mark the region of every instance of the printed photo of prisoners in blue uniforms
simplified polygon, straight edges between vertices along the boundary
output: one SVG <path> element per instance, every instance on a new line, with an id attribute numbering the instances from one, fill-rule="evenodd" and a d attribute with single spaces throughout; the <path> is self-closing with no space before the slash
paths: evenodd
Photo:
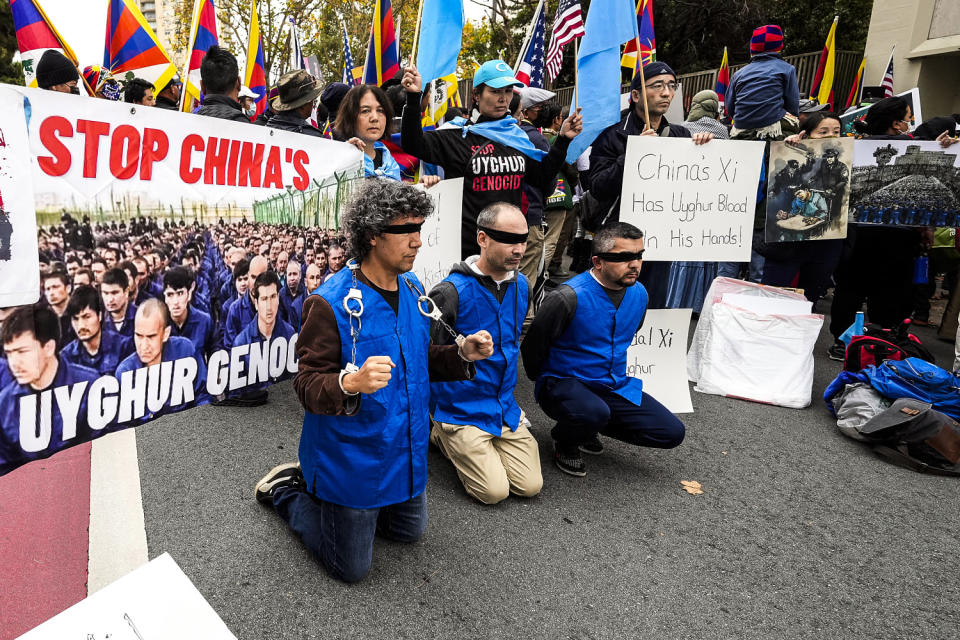
<path id="1" fill-rule="evenodd" d="M 863 140 L 856 142 L 852 176 L 850 204 L 854 223 L 873 225 L 955 227 L 960 224 L 960 169 L 957 162 L 958 155 L 932 141 Z"/>
<path id="2" fill-rule="evenodd" d="M 853 152 L 853 140 L 831 138 L 827 139 L 805 139 L 796 143 L 776 142 L 771 145 L 768 165 L 765 240 L 769 242 L 789 242 L 846 238 L 847 229 L 849 184 Z"/>

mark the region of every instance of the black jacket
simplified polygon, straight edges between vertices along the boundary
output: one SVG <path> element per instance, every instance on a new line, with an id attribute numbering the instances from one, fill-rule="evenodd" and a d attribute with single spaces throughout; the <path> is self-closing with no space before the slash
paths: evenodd
<path id="1" fill-rule="evenodd" d="M 294 132 L 316 137 L 323 137 L 322 132 L 302 118 L 294 111 L 277 112 L 266 124 L 267 127 L 281 130 Z"/>
<path id="2" fill-rule="evenodd" d="M 175 102 L 164 96 L 156 97 L 155 106 L 158 108 L 166 110 L 177 111 L 179 110 L 179 105 Z"/>
<path id="3" fill-rule="evenodd" d="M 240 103 L 225 95 L 206 95 L 203 100 L 202 105 L 196 113 L 200 115 L 250 124 L 250 120 L 243 112 Z"/>
<path id="4" fill-rule="evenodd" d="M 592 146 L 590 157 L 589 182 L 589 191 L 599 201 L 604 210 L 608 210 L 621 195 L 625 158 L 628 136 L 641 134 L 645 126 L 642 120 L 632 106 L 627 115 L 623 117 L 619 123 L 612 125 L 599 134 Z M 683 126 L 671 124 L 663 117 L 657 132 L 659 136 L 688 138 L 692 137 L 690 131 Z"/>
<path id="5" fill-rule="evenodd" d="M 541 225 L 546 196 L 554 191 L 556 183 L 555 179 L 548 189 L 524 183 L 524 194 L 527 200 L 527 208 L 524 213 L 529 227 Z M 525 132 L 536 148 L 549 152 L 550 144 L 537 127 L 528 121 L 524 120 L 519 123 L 520 128 Z"/>

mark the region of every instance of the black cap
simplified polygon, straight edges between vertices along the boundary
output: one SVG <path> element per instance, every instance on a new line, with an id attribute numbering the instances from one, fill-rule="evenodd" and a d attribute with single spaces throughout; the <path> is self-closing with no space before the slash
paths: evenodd
<path id="1" fill-rule="evenodd" d="M 53 86 L 70 82 L 79 79 L 79 72 L 77 68 L 68 58 L 58 51 L 49 48 L 41 57 L 36 68 L 36 78 L 40 89 L 48 89 Z"/>
<path id="2" fill-rule="evenodd" d="M 335 82 L 327 86 L 322 92 L 320 96 L 320 101 L 329 112 L 331 119 L 337 113 L 341 102 L 351 87 L 344 83 Z"/>

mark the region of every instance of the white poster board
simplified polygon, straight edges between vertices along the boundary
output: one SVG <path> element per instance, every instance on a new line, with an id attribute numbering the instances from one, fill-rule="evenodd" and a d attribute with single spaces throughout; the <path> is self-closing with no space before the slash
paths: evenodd
<path id="1" fill-rule="evenodd" d="M 234 636 L 169 554 L 164 554 L 137 569 L 23 635 L 19 640 L 60 640 L 69 638 L 105 640 L 149 640 L 159 638 L 176 638 L 182 640 L 237 640 Z"/>
<path id="2" fill-rule="evenodd" d="M 463 178 L 442 181 L 426 191 L 434 201 L 434 213 L 427 218 L 421 231 L 421 246 L 412 270 L 424 286 L 426 294 L 448 275 L 452 266 L 460 260 Z"/>
<path id="3" fill-rule="evenodd" d="M 659 309 L 648 310 L 642 328 L 635 336 L 627 352 L 627 374 L 643 380 L 643 390 L 664 405 L 673 413 L 693 413 L 686 369 L 686 352 L 691 315 L 691 309 Z"/>
<path id="4" fill-rule="evenodd" d="M 23 99 L 16 92 L 4 91 L 0 93 L 0 141 L 0 308 L 35 303 L 38 299 L 40 290 L 38 245 L 30 159 L 30 153 Z"/>
<path id="5" fill-rule="evenodd" d="M 645 261 L 669 261 L 673 260 L 746 262 L 750 259 L 754 214 L 765 143 L 757 141 L 738 141 L 716 140 L 697 146 L 689 139 L 630 136 L 627 143 L 620 208 L 620 220 L 638 226 L 645 234 Z"/>

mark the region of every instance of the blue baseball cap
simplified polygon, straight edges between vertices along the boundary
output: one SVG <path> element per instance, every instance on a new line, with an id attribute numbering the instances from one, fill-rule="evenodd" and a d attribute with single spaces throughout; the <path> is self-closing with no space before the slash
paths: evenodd
<path id="1" fill-rule="evenodd" d="M 507 63 L 502 60 L 490 60 L 481 65 L 475 74 L 473 80 L 473 87 L 477 87 L 482 84 L 497 89 L 509 86 L 523 87 L 526 86 L 515 77 L 512 69 Z"/>

